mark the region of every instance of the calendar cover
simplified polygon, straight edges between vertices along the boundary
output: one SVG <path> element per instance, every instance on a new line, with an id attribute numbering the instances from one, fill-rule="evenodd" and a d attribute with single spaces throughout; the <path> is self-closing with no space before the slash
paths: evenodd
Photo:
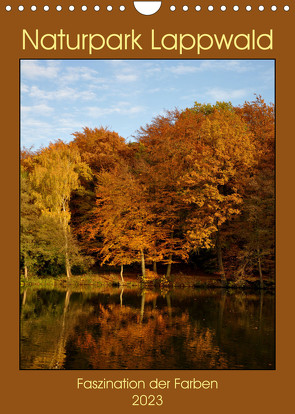
<path id="1" fill-rule="evenodd" d="M 121 412 L 152 409 L 163 413 L 194 412 L 278 412 L 282 403 L 290 404 L 293 362 L 293 221 L 293 143 L 292 120 L 294 81 L 293 71 L 294 5 L 287 1 L 129 1 L 11 1 L 0 5 L 2 120 L 2 291 L 1 310 L 2 394 L 5 410 L 35 413 L 102 411 Z"/>

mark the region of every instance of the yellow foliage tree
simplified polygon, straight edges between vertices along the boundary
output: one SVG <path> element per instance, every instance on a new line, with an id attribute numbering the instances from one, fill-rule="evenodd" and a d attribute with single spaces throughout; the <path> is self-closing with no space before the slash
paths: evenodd
<path id="1" fill-rule="evenodd" d="M 32 160 L 32 171 L 30 175 L 34 196 L 36 201 L 36 205 L 41 211 L 44 216 L 48 216 L 59 224 L 63 235 L 64 244 L 63 247 L 65 264 L 67 277 L 70 278 L 71 272 L 70 248 L 69 243 L 71 230 L 69 225 L 71 217 L 69 206 L 72 192 L 80 187 L 80 177 L 89 178 L 91 174 L 88 166 L 82 161 L 77 149 L 60 141 L 51 144 L 46 148 L 42 149 Z"/>

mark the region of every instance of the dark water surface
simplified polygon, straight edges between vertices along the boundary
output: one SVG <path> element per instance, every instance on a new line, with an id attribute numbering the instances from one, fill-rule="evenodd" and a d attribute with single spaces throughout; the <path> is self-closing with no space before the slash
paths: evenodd
<path id="1" fill-rule="evenodd" d="M 230 291 L 223 289 L 177 289 L 164 293 L 149 290 L 145 291 L 115 288 L 104 288 L 93 291 L 47 290 L 26 289 L 21 295 L 20 350 L 20 369 L 274 369 L 275 358 L 274 337 L 274 295 L 268 292 Z"/>

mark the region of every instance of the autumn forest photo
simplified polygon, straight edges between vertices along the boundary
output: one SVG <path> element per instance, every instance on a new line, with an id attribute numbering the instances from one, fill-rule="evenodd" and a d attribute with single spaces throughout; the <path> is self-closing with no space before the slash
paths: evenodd
<path id="1" fill-rule="evenodd" d="M 20 66 L 21 113 L 20 131 L 20 369 L 275 369 L 275 149 L 274 60 L 67 60 L 22 60 Z"/>

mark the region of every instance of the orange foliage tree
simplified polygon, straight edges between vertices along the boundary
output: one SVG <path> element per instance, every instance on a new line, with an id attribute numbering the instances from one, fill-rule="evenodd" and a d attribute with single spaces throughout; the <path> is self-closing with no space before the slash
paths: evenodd
<path id="1" fill-rule="evenodd" d="M 117 133 L 102 127 L 93 129 L 85 127 L 82 132 L 77 132 L 73 133 L 74 139 L 70 144 L 79 151 L 82 161 L 88 164 L 92 172 L 92 180 L 82 180 L 82 186 L 73 193 L 70 206 L 72 215 L 72 221 L 76 230 L 80 233 L 81 243 L 85 252 L 89 252 L 92 250 L 94 243 L 83 237 L 85 233 L 78 230 L 83 227 L 84 223 L 91 219 L 91 213 L 94 207 L 96 198 L 96 193 L 97 175 L 102 171 L 111 171 L 120 163 L 122 159 L 128 158 L 129 150 L 125 142 L 124 138 L 120 137 Z M 100 243 L 96 239 L 95 244 Z"/>
<path id="2" fill-rule="evenodd" d="M 198 106 L 192 110 L 168 112 L 166 116 L 155 118 L 152 123 L 139 131 L 138 141 L 141 149 L 141 154 L 145 161 L 142 176 L 146 184 L 150 189 L 152 207 L 162 228 L 168 236 L 165 241 L 163 254 L 168 265 L 168 277 L 173 255 L 182 259 L 187 259 L 191 251 L 203 247 L 208 248 L 216 243 L 212 235 L 217 233 L 220 226 L 233 215 L 239 213 L 238 206 L 242 201 L 239 183 L 242 176 L 253 165 L 253 154 L 254 148 L 251 142 L 251 134 L 244 121 L 236 114 L 231 106 L 212 107 L 209 113 L 207 107 Z M 224 273 L 221 268 L 221 274 L 224 278 Z"/>
<path id="3" fill-rule="evenodd" d="M 231 242 L 230 247 L 227 252 L 227 256 L 232 257 L 232 262 L 235 263 L 235 271 L 239 277 L 243 277 L 245 273 L 250 272 L 252 273 L 255 268 L 258 270 L 260 278 L 260 286 L 263 287 L 263 267 L 268 274 L 274 273 L 274 255 L 275 237 L 274 233 L 275 223 L 275 154 L 274 105 L 267 105 L 261 97 L 257 96 L 255 100 L 251 102 L 246 102 L 242 107 L 236 108 L 236 112 L 244 119 L 253 136 L 254 153 L 256 162 L 252 168 L 250 177 L 244 181 L 243 200 L 243 204 L 239 218 L 232 222 L 226 233 L 227 237 Z"/>
<path id="4" fill-rule="evenodd" d="M 121 265 L 121 278 L 123 274 L 123 265 L 129 264 L 135 262 L 141 262 L 142 276 L 145 277 L 145 258 L 151 259 L 156 253 L 155 245 L 158 235 L 158 230 L 155 224 L 156 218 L 150 209 L 146 199 L 145 188 L 138 182 L 133 174 L 129 170 L 128 166 L 123 165 L 111 171 L 102 171 L 97 177 L 98 183 L 96 189 L 97 198 L 96 201 L 96 206 L 92 211 L 89 222 L 81 227 L 81 231 L 90 240 L 102 238 L 102 245 L 97 245 L 92 247 L 92 251 L 98 253 L 102 260 L 101 264 L 107 262 L 112 265 Z"/>
<path id="5" fill-rule="evenodd" d="M 102 263 L 121 266 L 141 261 L 142 276 L 145 276 L 145 262 L 161 262 L 167 265 L 167 278 L 171 277 L 171 263 L 179 261 L 187 261 L 193 252 L 216 250 L 220 276 L 225 282 L 227 270 L 239 276 L 257 269 L 263 287 L 263 273 L 273 269 L 274 242 L 274 109 L 258 96 L 255 101 L 245 103 L 242 107 L 234 108 L 230 103 L 218 102 L 214 105 L 203 105 L 195 103 L 194 107 L 183 111 L 175 110 L 158 117 L 138 131 L 136 143 L 128 144 L 116 133 L 103 128 L 84 128 L 83 132 L 74 133 L 74 140 L 68 144 L 58 142 L 35 153 L 23 152 L 22 163 L 35 192 L 33 199 L 38 209 L 52 218 L 57 216 L 63 231 L 65 265 L 70 276 L 69 245 L 71 233 L 77 233 L 83 252 L 97 255 Z"/>

